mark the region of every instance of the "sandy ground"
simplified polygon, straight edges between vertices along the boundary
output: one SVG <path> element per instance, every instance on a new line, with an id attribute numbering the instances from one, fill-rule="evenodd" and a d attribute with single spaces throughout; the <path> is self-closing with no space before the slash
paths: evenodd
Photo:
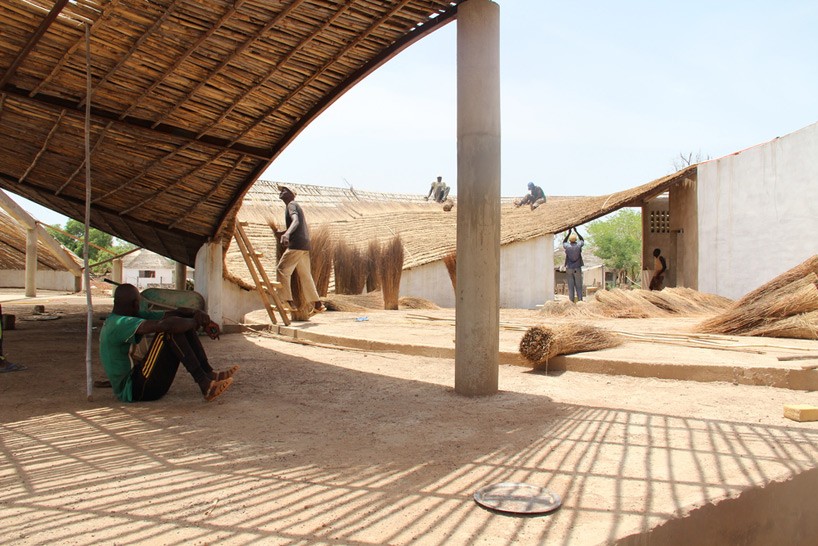
<path id="1" fill-rule="evenodd" d="M 709 502 L 734 498 L 749 488 L 786 480 L 818 467 L 818 425 L 784 420 L 781 409 L 786 403 L 818 404 L 818 393 L 724 383 L 703 383 L 568 372 L 544 373 L 502 364 L 498 395 L 468 399 L 453 393 L 454 363 L 450 359 L 295 344 L 263 333 L 230 334 L 204 344 L 216 368 L 242 365 L 233 387 L 215 402 L 206 403 L 182 369 L 168 396 L 155 403 L 121 404 L 105 389 L 95 389 L 92 401 L 86 400 L 84 299 L 52 298 L 39 301 L 56 320 L 29 320 L 32 302 L 3 302 L 3 312 L 16 314 L 17 329 L 6 332 L 5 355 L 29 369 L 0 376 L 0 544 L 37 544 L 605 544 L 650 529 Z M 510 480 L 543 486 L 563 497 L 562 509 L 547 515 L 523 517 L 490 512 L 473 502 L 473 493 L 482 486 Z M 97 297 L 94 324 L 110 309 L 110 300 Z M 94 378 L 103 376 L 94 350 Z"/>

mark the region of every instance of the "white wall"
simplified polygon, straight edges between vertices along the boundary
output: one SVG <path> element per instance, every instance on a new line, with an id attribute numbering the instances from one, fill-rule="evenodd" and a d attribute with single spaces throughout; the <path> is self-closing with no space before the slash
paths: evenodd
<path id="1" fill-rule="evenodd" d="M 73 274 L 67 271 L 42 270 L 38 270 L 36 274 L 35 284 L 38 289 L 74 292 L 78 291 L 81 284 Z M 2 270 L 0 273 L 0 286 L 12 288 L 25 288 L 25 270 Z"/>
<path id="2" fill-rule="evenodd" d="M 549 235 L 532 240 L 505 245 L 500 248 L 500 307 L 505 308 L 523 308 L 532 309 L 548 300 L 554 300 L 553 253 L 553 236 Z M 419 297 L 432 301 L 444 308 L 455 308 L 455 294 L 446 268 L 442 261 L 438 261 L 404 271 L 401 278 L 400 295 Z"/>
<path id="3" fill-rule="evenodd" d="M 167 268 L 155 269 L 155 277 L 138 277 L 140 269 L 123 269 L 123 283 L 129 283 L 134 285 L 141 290 L 146 288 L 150 285 L 161 284 L 165 284 L 169 285 L 174 283 L 174 277 L 175 269 Z"/>
<path id="4" fill-rule="evenodd" d="M 818 123 L 791 134 L 721 159 L 710 161 L 699 166 L 697 203 L 699 224 L 698 287 L 700 291 L 738 298 L 805 260 L 818 252 L 818 201 L 815 197 L 818 189 Z"/>

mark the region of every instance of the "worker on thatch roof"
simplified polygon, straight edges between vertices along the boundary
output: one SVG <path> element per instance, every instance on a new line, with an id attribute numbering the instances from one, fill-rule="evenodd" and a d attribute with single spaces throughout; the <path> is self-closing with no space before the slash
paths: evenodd
<path id="1" fill-rule="evenodd" d="M 582 301 L 583 288 L 582 267 L 584 264 L 582 256 L 582 248 L 584 245 L 584 240 L 575 227 L 569 229 L 563 242 L 563 247 L 565 251 L 565 265 L 568 284 L 569 296 L 571 301 Z"/>
<path id="2" fill-rule="evenodd" d="M 0 321 L 0 373 L 10 372 L 15 371 L 21 371 L 26 369 L 26 367 L 22 365 L 13 363 L 5 358 L 3 351 L 3 336 L 2 321 Z M 0 316 L 2 316 L 2 309 L 0 306 Z"/>
<path id="3" fill-rule="evenodd" d="M 287 302 L 291 310 L 296 309 L 293 299 L 291 284 L 291 279 L 293 271 L 297 273 L 303 295 L 306 302 L 313 305 L 313 312 L 321 312 L 325 310 L 318 293 L 311 271 L 310 252 L 311 248 L 309 230 L 302 207 L 295 200 L 295 193 L 289 188 L 285 186 L 279 186 L 279 197 L 286 205 L 285 219 L 286 229 L 280 236 L 280 243 L 285 249 L 277 265 L 277 277 L 282 287 L 282 299 Z"/>
<path id="4" fill-rule="evenodd" d="M 142 310 L 140 304 L 141 296 L 138 289 L 132 284 L 121 284 L 115 289 L 113 311 L 106 319 L 100 334 L 100 355 L 103 367 L 116 397 L 123 402 L 131 402 L 157 400 L 166 394 L 174 380 L 180 361 L 199 386 L 206 401 L 211 401 L 223 393 L 233 382 L 232 377 L 240 367 L 235 366 L 225 371 L 215 371 L 209 363 L 196 331 L 202 328 L 211 339 L 217 339 L 220 333 L 218 325 L 204 312 L 190 309 L 179 309 L 164 311 L 154 311 Z"/>
<path id="5" fill-rule="evenodd" d="M 450 187 L 442 180 L 442 176 L 438 176 L 436 180 L 432 182 L 429 192 L 425 198 L 427 200 L 431 197 L 433 197 L 434 201 L 438 203 L 444 203 L 446 200 L 450 191 Z"/>
<path id="6" fill-rule="evenodd" d="M 649 290 L 662 290 L 663 288 L 664 275 L 667 270 L 667 264 L 665 258 L 661 254 L 661 250 L 657 248 L 653 250 L 654 262 L 654 271 L 649 286 Z"/>
<path id="7" fill-rule="evenodd" d="M 526 204 L 530 205 L 531 210 L 535 209 L 546 202 L 546 197 L 542 188 L 536 185 L 532 181 L 527 184 L 528 190 L 528 194 L 521 199 L 515 201 L 515 207 L 519 207 Z"/>

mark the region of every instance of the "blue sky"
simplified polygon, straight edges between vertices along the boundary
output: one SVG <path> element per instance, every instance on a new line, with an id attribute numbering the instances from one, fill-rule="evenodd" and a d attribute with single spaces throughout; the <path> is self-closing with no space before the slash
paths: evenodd
<path id="1" fill-rule="evenodd" d="M 638 185 L 671 173 L 680 152 L 715 158 L 782 136 L 818 121 L 818 1 L 647 2 L 499 0 L 501 26 L 502 196 L 523 195 L 528 181 L 539 183 L 548 195 L 601 195 Z M 261 177 L 270 180 L 391 192 L 426 194 L 433 178 L 441 174 L 456 194 L 456 21 L 410 47 L 344 95 L 290 145 Z M 39 208 L 31 211 L 42 222 L 63 221 Z"/>

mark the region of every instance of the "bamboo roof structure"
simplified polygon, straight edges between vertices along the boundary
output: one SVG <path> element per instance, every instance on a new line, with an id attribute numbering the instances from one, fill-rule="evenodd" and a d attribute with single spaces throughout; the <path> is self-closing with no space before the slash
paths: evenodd
<path id="1" fill-rule="evenodd" d="M 394 2 L 310 0 L 3 0 L 0 11 L 0 186 L 71 218 L 84 219 L 86 195 L 85 164 L 87 135 L 91 167 L 91 226 L 192 267 L 200 246 L 208 240 L 229 242 L 238 208 L 247 190 L 284 149 L 313 120 L 346 91 L 406 47 L 456 18 L 459 0 L 402 0 Z"/>
<path id="2" fill-rule="evenodd" d="M 26 229 L 4 212 L 0 210 L 0 270 L 26 270 Z M 68 271 L 64 264 L 56 257 L 48 246 L 38 241 L 37 248 L 37 270 Z M 79 267 L 83 267 L 83 260 L 66 248 L 65 252 Z"/>
<path id="3" fill-rule="evenodd" d="M 311 231 L 321 228 L 328 229 L 332 238 L 356 246 L 363 251 L 372 239 L 384 244 L 399 234 L 404 244 L 404 269 L 409 269 L 442 259 L 456 249 L 457 205 L 447 213 L 441 204 L 424 200 L 422 195 L 365 192 L 349 189 L 282 183 L 296 193 L 296 201 L 300 203 Z M 503 199 L 501 205 L 501 246 L 561 232 L 573 226 L 578 226 L 625 207 L 640 207 L 649 200 L 669 190 L 672 186 L 696 179 L 696 165 L 631 189 L 601 196 L 585 197 L 548 196 L 546 203 L 532 211 L 528 206 L 515 207 L 512 199 Z M 285 206 L 278 196 L 277 182 L 260 179 L 245 196 L 238 218 L 246 224 L 245 229 L 255 249 L 263 254 L 263 263 L 266 271 L 275 272 L 276 241 L 270 223 L 283 230 Z M 239 251 L 233 244 L 226 254 L 225 259 L 229 273 L 250 283 L 251 279 Z"/>

